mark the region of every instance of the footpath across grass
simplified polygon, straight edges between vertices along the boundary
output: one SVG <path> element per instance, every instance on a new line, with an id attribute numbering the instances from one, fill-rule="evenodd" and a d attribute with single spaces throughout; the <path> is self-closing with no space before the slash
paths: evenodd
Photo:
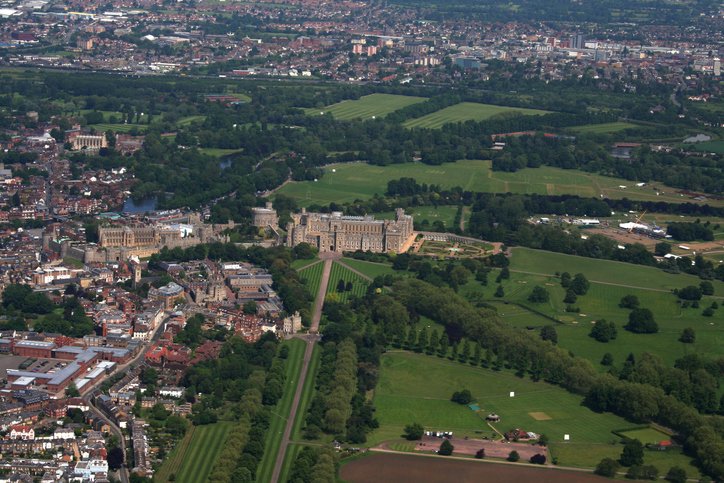
<path id="1" fill-rule="evenodd" d="M 306 346 L 305 342 L 300 339 L 292 339 L 283 343 L 289 347 L 289 354 L 287 359 L 286 378 L 283 391 L 283 395 L 271 413 L 271 421 L 265 440 L 265 447 L 263 456 L 257 469 L 257 476 L 256 481 L 261 483 L 270 481 L 283 436 L 284 429 L 287 423 L 297 385 L 300 378 L 300 371 L 303 363 L 303 359 Z"/>
<path id="2" fill-rule="evenodd" d="M 327 297 L 335 297 L 340 302 L 346 302 L 353 296 L 359 297 L 363 296 L 366 292 L 369 282 L 356 273 L 337 262 L 333 262 L 326 294 Z M 341 281 L 346 285 L 352 283 L 351 290 L 338 291 L 338 285 Z"/>
<path id="3" fill-rule="evenodd" d="M 317 295 L 321 281 L 324 263 L 315 263 L 309 264 L 298 270 L 299 277 L 306 282 L 306 286 L 308 291 L 313 297 Z"/>

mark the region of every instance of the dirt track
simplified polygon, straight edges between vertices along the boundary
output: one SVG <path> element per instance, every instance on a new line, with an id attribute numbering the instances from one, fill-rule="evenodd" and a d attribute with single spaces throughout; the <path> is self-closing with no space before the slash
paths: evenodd
<path id="1" fill-rule="evenodd" d="M 454 447 L 454 454 L 467 455 L 474 455 L 480 448 L 484 449 L 487 457 L 506 458 L 513 449 L 519 453 L 521 461 L 527 461 L 535 454 L 544 454 L 548 458 L 547 448 L 523 443 L 510 443 L 472 439 L 454 439 L 450 441 Z M 426 436 L 417 445 L 415 449 L 418 451 L 437 451 L 443 439 Z"/>

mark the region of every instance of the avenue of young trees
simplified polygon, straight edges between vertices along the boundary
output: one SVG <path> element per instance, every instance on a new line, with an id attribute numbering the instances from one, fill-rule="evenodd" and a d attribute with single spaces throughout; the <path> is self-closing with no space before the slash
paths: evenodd
<path id="1" fill-rule="evenodd" d="M 493 351 L 498 359 L 507 366 L 563 387 L 568 390 L 585 396 L 585 404 L 596 411 L 610 411 L 635 422 L 657 422 L 680 432 L 686 450 L 693 454 L 704 472 L 718 478 L 724 477 L 724 442 L 721 435 L 724 428 L 724 418 L 712 414 L 721 410 L 717 395 L 719 367 L 696 356 L 689 356 L 677 362 L 677 367 L 667 368 L 657 357 L 646 355 L 636 362 L 631 355 L 618 375 L 598 373 L 589 362 L 513 328 L 508 327 L 498 321 L 494 313 L 487 309 L 477 309 L 449 289 L 433 286 L 420 280 L 404 279 L 394 283 L 392 294 L 409 312 L 428 317 L 443 324 L 449 337 L 454 341 L 464 336 L 478 342 L 486 349 Z"/>

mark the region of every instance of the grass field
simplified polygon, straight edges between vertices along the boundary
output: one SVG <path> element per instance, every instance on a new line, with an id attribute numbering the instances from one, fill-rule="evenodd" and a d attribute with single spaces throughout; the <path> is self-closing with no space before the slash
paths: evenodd
<path id="1" fill-rule="evenodd" d="M 323 270 L 323 263 L 310 264 L 305 268 L 298 270 L 299 275 L 302 280 L 306 280 L 306 285 L 309 292 L 312 296 L 316 296 L 321 282 L 321 278 Z"/>
<path id="2" fill-rule="evenodd" d="M 469 121 L 469 120 L 478 121 L 490 119 L 491 117 L 503 114 L 518 115 L 539 115 L 548 113 L 549 111 L 477 103 L 467 102 L 463 102 L 442 109 L 424 116 L 406 121 L 403 125 L 409 128 L 439 128 L 445 124 Z"/>
<path id="3" fill-rule="evenodd" d="M 418 163 L 396 164 L 384 167 L 360 163 L 343 163 L 326 167 L 324 176 L 317 181 L 290 182 L 277 192 L 295 199 L 300 206 L 308 207 L 313 204 L 327 205 L 332 202 L 343 203 L 369 199 L 376 193 L 382 195 L 386 191 L 388 181 L 406 177 L 415 178 L 418 183 L 436 184 L 444 188 L 459 186 L 466 190 L 479 192 L 545 194 L 552 195 L 571 194 L 586 197 L 598 197 L 602 195 L 611 198 L 624 198 L 654 201 L 681 202 L 694 201 L 675 193 L 674 189 L 655 184 L 662 190 L 659 196 L 651 186 L 637 187 L 631 181 L 572 170 L 544 166 L 539 168 L 526 168 L 514 173 L 492 172 L 490 161 L 476 160 L 463 160 L 435 166 Z M 724 203 L 707 199 L 708 204 L 724 205 Z"/>
<path id="4" fill-rule="evenodd" d="M 630 439 L 637 439 L 644 444 L 653 444 L 670 439 L 670 435 L 667 434 L 652 427 L 645 427 L 647 428 L 634 429 L 623 431 L 619 431 L 620 434 Z"/>
<path id="5" fill-rule="evenodd" d="M 710 141 L 708 142 L 699 143 L 691 145 L 691 149 L 702 152 L 711 152 L 719 154 L 724 154 L 724 141 Z"/>
<path id="6" fill-rule="evenodd" d="M 94 129 L 99 132 L 112 131 L 118 133 L 127 133 L 135 129 L 139 131 L 144 131 L 148 128 L 148 124 L 115 124 L 106 123 L 102 124 L 95 124 L 87 126 Z"/>
<path id="7" fill-rule="evenodd" d="M 646 351 L 657 355 L 670 364 L 680 357 L 693 352 L 710 356 L 720 356 L 724 340 L 724 325 L 721 321 L 724 310 L 718 309 L 714 317 L 703 317 L 700 312 L 715 299 L 705 296 L 698 309 L 680 307 L 670 289 L 699 284 L 700 280 L 693 276 L 668 274 L 652 267 L 645 267 L 520 248 L 514 248 L 511 260 L 511 279 L 502 282 L 506 300 L 523 304 L 563 322 L 558 324 L 513 305 L 495 304 L 502 319 L 509 324 L 518 327 L 539 327 L 554 323 L 559 337 L 559 345 L 598 365 L 604 353 L 612 353 L 616 366 L 621 365 L 629 353 L 639 354 Z M 629 310 L 618 307 L 620 299 L 629 294 L 638 296 L 642 307 L 651 309 L 659 326 L 659 332 L 655 334 L 634 334 L 622 329 L 628 319 Z M 587 294 L 579 297 L 575 305 L 581 309 L 579 314 L 565 312 L 564 291 L 554 273 L 565 271 L 573 274 L 581 272 L 590 280 L 591 286 Z M 588 336 L 594 321 L 602 318 L 615 322 L 618 329 L 618 338 L 608 343 L 599 343 Z M 497 285 L 494 281 L 497 271 L 489 275 L 489 283 L 486 288 L 473 281 L 462 289 L 463 295 L 493 300 Z M 551 295 L 551 300 L 544 304 L 532 304 L 526 300 L 536 284 L 545 287 Z M 683 344 L 677 340 L 685 327 L 694 327 L 697 336 L 695 344 Z M 724 295 L 724 283 L 714 281 L 716 297 Z"/>
<path id="8" fill-rule="evenodd" d="M 341 302 L 347 302 L 351 296 L 362 297 L 366 292 L 369 281 L 363 278 L 359 275 L 340 264 L 336 262 L 333 262 L 330 275 L 329 282 L 327 289 L 327 297 L 333 294 Z M 352 291 L 337 292 L 337 285 L 341 279 L 346 283 L 352 281 Z"/>
<path id="9" fill-rule="evenodd" d="M 316 258 L 314 259 L 304 259 L 294 260 L 291 264 L 291 268 L 292 268 L 299 271 L 311 265 L 320 261 L 320 260 Z"/>
<path id="10" fill-rule="evenodd" d="M 350 267 L 364 274 L 373 279 L 376 277 L 395 273 L 391 266 L 387 264 L 368 262 L 351 258 L 344 258 L 343 262 Z"/>
<path id="11" fill-rule="evenodd" d="M 256 481 L 261 482 L 270 481 L 281 443 L 283 432 L 291 409 L 297 383 L 299 379 L 306 345 L 301 339 L 294 339 L 284 342 L 289 348 L 289 354 L 287 359 L 286 376 L 282 397 L 272 411 L 270 425 L 266 437 L 264 453 L 257 470 L 257 476 Z"/>
<path id="12" fill-rule="evenodd" d="M 425 206 L 411 207 L 406 209 L 406 213 L 412 215 L 416 222 L 420 223 L 425 220 L 428 220 L 430 226 L 437 221 L 442 221 L 447 229 L 452 229 L 456 213 L 457 213 L 457 206 L 449 205 L 443 205 L 441 206 Z M 395 215 L 394 212 L 384 212 L 374 215 L 378 218 L 383 219 L 393 219 Z"/>
<path id="13" fill-rule="evenodd" d="M 418 103 L 427 99 L 420 97 L 386 94 L 381 94 L 377 93 L 361 97 L 360 99 L 354 100 L 347 100 L 322 108 L 310 108 L 304 110 L 306 114 L 311 115 L 332 114 L 337 120 L 369 119 L 374 117 L 381 118 L 390 113 L 410 105 Z"/>
<path id="14" fill-rule="evenodd" d="M 586 133 L 605 134 L 617 132 L 630 128 L 640 127 L 635 124 L 627 122 L 609 122 L 611 123 L 594 124 L 572 127 L 571 130 L 578 133 Z"/>
<path id="15" fill-rule="evenodd" d="M 235 149 L 213 148 L 202 148 L 198 150 L 201 152 L 201 153 L 220 158 L 232 154 L 237 153 L 243 151 L 240 149 Z"/>
<path id="16" fill-rule="evenodd" d="M 171 475 L 175 477 L 175 482 L 186 483 L 197 483 L 206 481 L 220 453 L 232 424 L 227 422 L 221 422 L 213 424 L 195 427 L 191 429 L 164 463 L 156 477 L 157 481 L 171 481 Z M 160 475 L 167 476 L 162 479 Z"/>
<path id="17" fill-rule="evenodd" d="M 398 438 L 406 424 L 417 421 L 427 429 L 454 431 L 456 438 L 476 436 L 476 431 L 486 433 L 490 431 L 483 418 L 488 413 L 494 412 L 501 416 L 501 422 L 495 426 L 501 431 L 518 428 L 545 434 L 550 438 L 550 449 L 562 466 L 590 467 L 612 452 L 618 457 L 622 449 L 618 437 L 611 431 L 633 426 L 624 419 L 609 413 L 598 414 L 581 405 L 582 398 L 555 386 L 519 378 L 510 373 L 474 367 L 431 356 L 402 352 L 388 352 L 382 357 L 379 382 L 374 397 L 380 428 L 371 434 L 370 444 Z M 469 389 L 480 406 L 482 417 L 465 406 L 454 403 L 449 400 L 452 393 L 463 388 Z M 545 413 L 550 419 L 541 420 L 530 413 Z M 644 462 L 653 464 L 654 459 L 648 451 Z M 570 434 L 570 441 L 563 442 L 563 434 Z M 509 397 L 509 391 L 515 391 L 515 397 Z"/>
<path id="18" fill-rule="evenodd" d="M 302 438 L 302 429 L 307 413 L 310 404 L 315 392 L 315 381 L 320 362 L 320 357 L 321 353 L 318 344 L 314 349 L 309 367 L 309 372 L 306 377 L 298 409 L 292 429 L 291 440 L 286 452 L 279 480 L 283 482 L 288 480 L 289 473 L 297 454 L 303 445 Z"/>

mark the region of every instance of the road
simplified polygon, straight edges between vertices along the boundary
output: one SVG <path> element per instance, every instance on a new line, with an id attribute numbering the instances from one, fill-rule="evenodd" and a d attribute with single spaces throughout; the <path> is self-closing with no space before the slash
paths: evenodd
<path id="1" fill-rule="evenodd" d="M 120 428 L 99 409 L 94 405 L 93 399 L 101 393 L 97 389 L 105 380 L 101 380 L 89 389 L 82 398 L 88 405 L 91 411 L 107 423 L 110 427 L 112 432 L 118 437 L 120 446 L 124 455 L 124 464 L 118 472 L 122 483 L 128 483 L 130 479 L 129 471 L 126 465 L 128 452 L 126 440 Z M 142 349 L 128 362 L 122 365 L 118 365 L 114 374 L 126 372 L 132 369 L 137 365 L 143 362 L 143 357 L 146 352 L 146 348 Z M 158 340 L 161 334 L 160 328 L 163 327 L 168 319 L 165 319 L 162 323 L 158 325 L 152 335 L 150 342 L 154 342 Z"/>
<path id="2" fill-rule="evenodd" d="M 318 291 L 315 300 L 314 309 L 309 334 L 300 336 L 307 343 L 304 355 L 303 364 L 301 369 L 292 404 L 280 445 L 271 479 L 271 483 L 278 483 L 286 454 L 289 445 L 294 424 L 296 418 L 306 379 L 309 375 L 309 367 L 312 357 L 315 343 L 321 338 L 318 335 L 319 325 L 321 320 L 322 310 L 329 281 L 333 261 L 336 256 L 324 254 L 322 256 L 327 255 L 323 260 L 324 265 L 321 279 Z"/>

